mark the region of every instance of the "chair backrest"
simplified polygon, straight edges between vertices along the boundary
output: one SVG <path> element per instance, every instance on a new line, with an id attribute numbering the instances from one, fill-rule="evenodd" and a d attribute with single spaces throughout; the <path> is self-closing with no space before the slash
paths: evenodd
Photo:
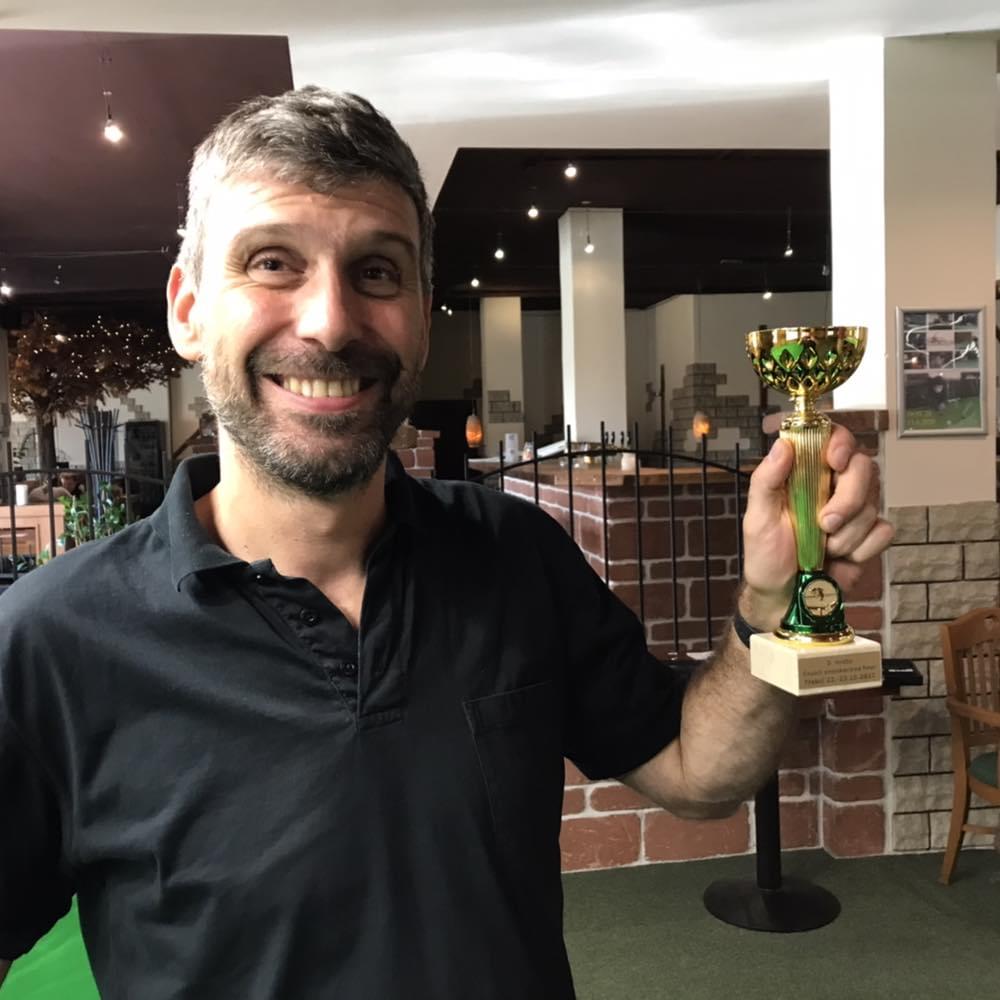
<path id="1" fill-rule="evenodd" d="M 976 609 L 941 627 L 945 677 L 948 696 L 973 707 L 996 713 L 1000 711 L 1000 607 Z M 994 744 L 1000 735 L 998 729 L 979 720 L 962 717 L 959 721 L 968 746 Z"/>

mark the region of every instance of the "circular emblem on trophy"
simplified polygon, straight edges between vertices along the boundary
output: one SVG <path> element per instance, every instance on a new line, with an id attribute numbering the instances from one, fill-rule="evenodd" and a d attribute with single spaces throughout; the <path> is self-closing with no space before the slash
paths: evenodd
<path id="1" fill-rule="evenodd" d="M 838 607 L 839 601 L 838 593 L 833 584 L 828 581 L 820 579 L 810 582 L 803 592 L 803 603 L 806 609 L 813 615 L 817 617 L 825 617 L 831 613 Z"/>

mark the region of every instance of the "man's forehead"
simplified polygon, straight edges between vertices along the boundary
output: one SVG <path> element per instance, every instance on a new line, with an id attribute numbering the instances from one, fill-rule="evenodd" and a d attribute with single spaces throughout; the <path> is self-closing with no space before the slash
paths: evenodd
<path id="1" fill-rule="evenodd" d="M 387 180 L 375 179 L 346 182 L 321 191 L 306 184 L 258 176 L 242 176 L 221 181 L 209 205 L 209 223 L 226 231 L 219 234 L 228 240 L 252 226 L 295 225 L 303 223 L 314 213 L 348 216 L 362 225 L 367 218 L 404 227 L 416 233 L 419 227 L 416 209 L 410 196 L 399 186 Z"/>

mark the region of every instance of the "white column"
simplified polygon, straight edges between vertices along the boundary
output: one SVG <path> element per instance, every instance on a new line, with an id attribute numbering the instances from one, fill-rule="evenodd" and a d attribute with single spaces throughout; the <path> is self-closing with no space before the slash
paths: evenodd
<path id="1" fill-rule="evenodd" d="M 484 297 L 480 304 L 480 317 L 483 399 L 483 405 L 480 412 L 484 430 L 483 454 L 488 457 L 496 456 L 506 433 L 516 433 L 521 444 L 524 438 L 521 303 L 520 297 Z"/>
<path id="2" fill-rule="evenodd" d="M 600 426 L 602 419 L 609 430 L 627 428 L 627 396 L 622 213 L 620 209 L 587 209 L 573 208 L 559 219 L 560 272 L 562 323 L 563 393 L 565 422 L 570 425 L 575 441 L 600 441 Z M 588 235 L 595 249 L 589 254 L 585 252 Z"/>
<path id="3" fill-rule="evenodd" d="M 887 408 L 889 416 L 883 473 L 887 506 L 933 505 L 995 498 L 994 276 L 996 259 L 996 40 L 967 37 L 865 40 L 844 64 L 844 72 L 830 82 L 830 126 L 833 256 L 833 324 L 869 326 L 869 345 L 862 367 L 834 396 L 837 409 Z M 984 307 L 983 379 L 986 389 L 985 434 L 930 437 L 900 437 L 897 309 L 954 310 Z"/>

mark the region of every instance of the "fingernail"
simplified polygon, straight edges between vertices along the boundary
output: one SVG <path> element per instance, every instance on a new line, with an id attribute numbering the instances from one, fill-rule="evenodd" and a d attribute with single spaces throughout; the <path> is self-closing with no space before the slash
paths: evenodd
<path id="1" fill-rule="evenodd" d="M 834 514 L 829 514 L 823 518 L 822 525 L 824 530 L 829 533 L 834 532 L 840 528 L 843 523 L 843 519 L 840 515 Z"/>

